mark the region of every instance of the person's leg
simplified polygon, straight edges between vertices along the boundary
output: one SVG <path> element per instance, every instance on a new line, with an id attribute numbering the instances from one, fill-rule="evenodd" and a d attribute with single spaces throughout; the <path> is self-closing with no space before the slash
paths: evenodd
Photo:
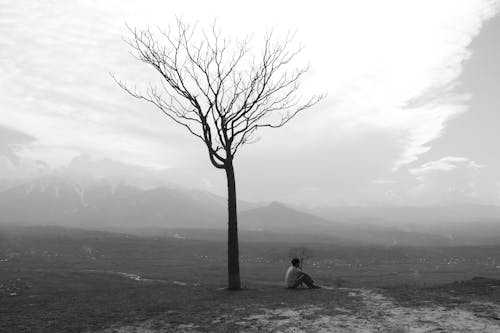
<path id="1" fill-rule="evenodd" d="M 302 285 L 303 281 L 302 283 L 301 276 L 299 276 L 295 281 L 293 285 L 290 287 L 288 288 L 293 289 L 295 289 Z"/>
<path id="2" fill-rule="evenodd" d="M 306 284 L 309 288 L 316 288 L 316 285 L 315 287 L 314 282 L 310 276 L 304 273 L 302 273 L 297 279 L 295 283 L 295 285 L 299 285 L 302 283 Z"/>

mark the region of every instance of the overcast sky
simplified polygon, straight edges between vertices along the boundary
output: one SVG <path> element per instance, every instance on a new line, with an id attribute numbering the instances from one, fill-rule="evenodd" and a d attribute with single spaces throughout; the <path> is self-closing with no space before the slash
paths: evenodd
<path id="1" fill-rule="evenodd" d="M 260 142 L 244 147 L 235 163 L 239 197 L 249 200 L 275 200 L 312 205 L 319 204 L 430 204 L 475 203 L 500 204 L 500 116 L 498 98 L 500 94 L 500 1 L 461 0 L 405 1 L 330 1 L 316 4 L 293 1 L 154 1 L 0 0 L 0 174 L 3 180 L 23 178 L 72 168 L 98 176 L 111 176 L 115 167 L 121 177 L 150 174 L 153 180 L 166 168 L 182 184 L 224 194 L 225 173 L 212 167 L 202 144 L 150 106 L 135 100 L 120 89 L 109 76 L 111 71 L 128 82 L 143 84 L 152 79 L 154 73 L 131 56 L 122 38 L 126 33 L 125 25 L 144 27 L 166 26 L 173 23 L 176 16 L 204 27 L 216 18 L 224 34 L 240 36 L 253 33 L 257 45 L 265 30 L 272 28 L 279 34 L 297 30 L 296 40 L 307 46 L 298 60 L 313 66 L 303 82 L 303 94 L 327 93 L 328 97 L 314 108 L 300 115 L 283 129 L 259 131 Z"/>

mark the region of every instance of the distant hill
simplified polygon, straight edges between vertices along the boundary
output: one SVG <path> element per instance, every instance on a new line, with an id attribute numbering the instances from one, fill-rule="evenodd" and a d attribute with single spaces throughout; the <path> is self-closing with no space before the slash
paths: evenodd
<path id="1" fill-rule="evenodd" d="M 299 211 L 277 202 L 273 202 L 265 206 L 256 208 L 240 212 L 238 219 L 240 229 L 260 231 L 267 231 L 271 232 L 275 231 L 302 232 L 316 232 L 316 233 L 328 230 L 333 223 L 329 221 L 311 214 L 306 213 Z"/>
<path id="2" fill-rule="evenodd" d="M 419 246 L 436 245 L 441 245 L 445 246 L 454 244 L 454 242 L 442 236 L 419 232 L 414 232 L 399 230 L 395 228 L 378 226 L 360 223 L 355 221 L 343 222 L 337 222 L 325 219 L 309 213 L 302 212 L 282 204 L 274 202 L 265 207 L 261 207 L 241 212 L 239 216 L 239 225 L 240 229 L 266 232 L 270 232 L 282 234 L 286 233 L 311 234 L 321 235 L 341 243 L 370 244 L 386 245 L 390 246 L 397 245 Z"/>

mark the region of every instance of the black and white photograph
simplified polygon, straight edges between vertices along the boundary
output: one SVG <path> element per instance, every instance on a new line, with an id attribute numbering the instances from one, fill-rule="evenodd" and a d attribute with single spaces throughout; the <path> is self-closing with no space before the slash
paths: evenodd
<path id="1" fill-rule="evenodd" d="M 183 333 L 310 333 L 436 333 L 500 333 L 500 0 L 342 0 L 324 1 L 78 0 L 0 0 L 0 333 Z"/>

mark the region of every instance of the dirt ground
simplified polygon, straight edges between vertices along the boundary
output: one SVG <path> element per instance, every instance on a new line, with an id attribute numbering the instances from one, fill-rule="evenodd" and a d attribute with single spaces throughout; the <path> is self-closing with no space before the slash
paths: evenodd
<path id="1" fill-rule="evenodd" d="M 99 331 L 100 333 L 158 332 L 326 332 L 464 332 L 500 332 L 500 304 L 483 301 L 460 302 L 451 307 L 449 303 L 445 306 L 432 302 L 415 306 L 405 306 L 382 290 L 376 289 L 333 288 L 328 287 L 320 290 L 279 291 L 275 296 L 279 299 L 288 293 L 294 300 L 281 303 L 270 304 L 268 299 L 248 298 L 245 291 L 239 303 L 232 303 L 232 307 L 228 308 L 223 306 L 219 309 L 215 303 L 213 308 L 179 316 L 175 310 L 144 321 L 122 326 L 115 326 Z M 269 288 L 257 290 L 257 295 L 263 292 L 274 293 Z M 225 301 L 222 296 L 219 301 Z M 479 307 L 483 311 L 476 311 Z"/>
<path id="2" fill-rule="evenodd" d="M 255 280 L 247 280 L 242 291 L 227 291 L 221 284 L 202 284 L 176 280 L 145 279 L 136 274 L 111 271 L 11 271 L 3 270 L 3 277 L 12 277 L 1 284 L 6 292 L 0 295 L 0 332 L 89 332 L 112 333 L 189 332 L 433 332 L 500 332 L 500 279 L 478 278 L 444 284 L 412 286 L 407 284 L 382 287 L 325 287 L 313 290 L 305 288 L 290 291 L 278 283 L 267 283 Z"/>

